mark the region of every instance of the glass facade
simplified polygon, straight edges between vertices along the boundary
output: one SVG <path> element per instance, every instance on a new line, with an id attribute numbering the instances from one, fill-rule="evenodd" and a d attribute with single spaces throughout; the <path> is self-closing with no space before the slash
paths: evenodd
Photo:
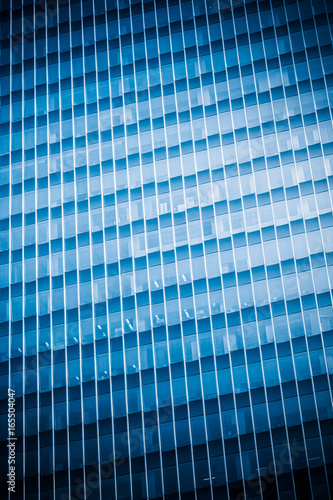
<path id="1" fill-rule="evenodd" d="M 7 435 L 7 389 L 16 390 L 16 492 L 9 498 L 55 500 L 154 500 L 329 499 L 333 468 L 332 403 L 333 339 L 332 333 L 333 237 L 332 195 L 333 179 L 333 54 L 332 41 L 333 3 L 329 0 L 154 0 L 1 0 L 0 218 L 1 236 L 0 260 L 1 440 L 5 446 Z M 3 472 L 7 466 L 6 445 L 2 454 Z M 2 492 L 8 490 L 2 475 Z"/>

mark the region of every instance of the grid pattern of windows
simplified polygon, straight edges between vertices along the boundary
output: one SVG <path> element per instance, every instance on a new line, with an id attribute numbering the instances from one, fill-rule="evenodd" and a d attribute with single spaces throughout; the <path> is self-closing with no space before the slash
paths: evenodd
<path id="1" fill-rule="evenodd" d="M 330 0 L 1 0 L 0 213 L 0 368 L 2 403 L 1 442 L 7 439 L 7 387 L 16 390 L 16 499 L 153 500 L 329 499 L 333 469 L 332 403 L 333 343 L 332 331 L 333 241 L 332 191 L 333 185 L 333 8 Z"/>

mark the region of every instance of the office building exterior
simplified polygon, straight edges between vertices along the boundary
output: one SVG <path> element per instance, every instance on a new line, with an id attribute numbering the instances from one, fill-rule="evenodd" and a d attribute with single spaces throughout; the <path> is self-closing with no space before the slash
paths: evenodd
<path id="1" fill-rule="evenodd" d="M 15 417 L 15 492 L 7 498 L 55 500 L 155 500 L 329 499 L 333 465 L 332 424 L 333 317 L 332 312 L 333 255 L 332 203 L 333 145 L 332 109 L 333 99 L 332 1 L 326 0 L 39 0 L 2 0 L 1 5 L 1 103 L 0 116 L 1 192 L 0 304 L 2 472 L 8 468 L 8 388 L 14 389 Z M 1 487 L 6 498 L 7 480 L 3 473 Z"/>

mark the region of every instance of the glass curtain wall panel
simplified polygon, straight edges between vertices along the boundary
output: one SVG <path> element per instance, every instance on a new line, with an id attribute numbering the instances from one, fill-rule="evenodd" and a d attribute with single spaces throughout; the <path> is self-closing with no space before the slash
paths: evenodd
<path id="1" fill-rule="evenodd" d="M 332 188 L 333 184 L 333 2 L 329 0 L 1 0 L 0 215 L 0 343 L 2 479 L 3 498 L 26 500 L 260 500 L 329 500 L 332 494 L 333 246 Z"/>

